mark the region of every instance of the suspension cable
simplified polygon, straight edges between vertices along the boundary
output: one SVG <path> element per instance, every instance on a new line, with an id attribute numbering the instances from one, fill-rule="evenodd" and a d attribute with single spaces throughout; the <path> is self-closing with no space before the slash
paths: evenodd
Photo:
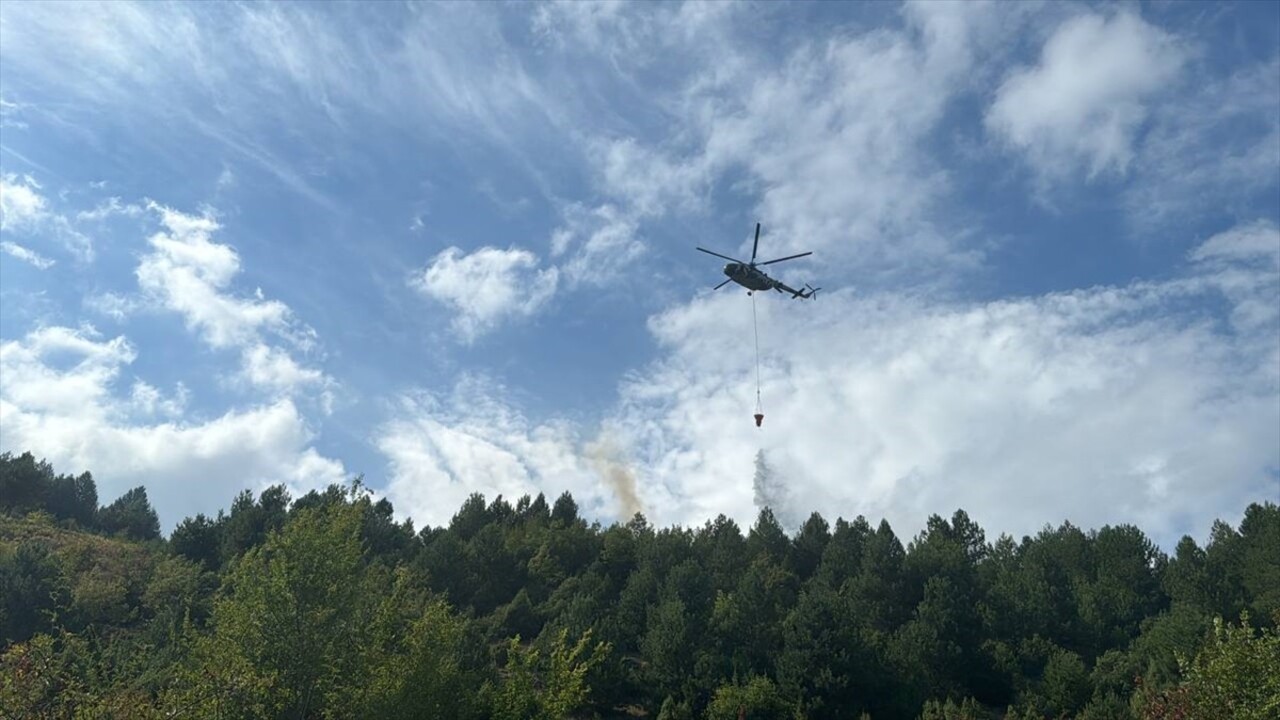
<path id="1" fill-rule="evenodd" d="M 757 403 L 756 407 L 757 413 L 762 412 L 761 391 L 760 366 L 759 336 L 758 329 L 758 321 L 756 307 L 756 294 L 753 292 L 751 296 L 752 300 L 753 320 L 753 327 L 755 342 L 756 375 L 757 383 Z"/>

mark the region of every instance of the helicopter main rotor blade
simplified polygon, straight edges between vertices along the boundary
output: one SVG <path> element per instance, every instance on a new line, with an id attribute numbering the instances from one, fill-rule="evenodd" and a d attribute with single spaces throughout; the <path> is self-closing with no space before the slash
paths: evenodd
<path id="1" fill-rule="evenodd" d="M 699 247 L 696 248 L 696 249 L 703 252 L 725 259 L 741 264 L 746 265 L 747 263 L 737 259 Z"/>
<path id="2" fill-rule="evenodd" d="M 719 284 L 712 288 L 713 291 L 717 290 L 722 287 L 728 283 L 733 279 L 732 278 L 728 279 L 727 279 Z"/>
<path id="3" fill-rule="evenodd" d="M 757 221 L 755 232 L 755 237 L 751 259 L 751 264 L 754 265 L 757 254 L 761 225 Z"/>
<path id="4" fill-rule="evenodd" d="M 757 266 L 767 265 L 779 262 L 811 255 L 813 251 L 809 251 L 795 255 L 784 257 L 760 263 L 757 263 Z"/>

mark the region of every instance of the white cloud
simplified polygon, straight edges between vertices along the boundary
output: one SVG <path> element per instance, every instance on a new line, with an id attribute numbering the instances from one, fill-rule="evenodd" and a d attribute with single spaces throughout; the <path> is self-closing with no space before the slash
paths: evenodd
<path id="1" fill-rule="evenodd" d="M 215 183 L 215 189 L 219 191 L 223 191 L 235 186 L 236 182 L 236 177 L 230 167 L 224 165 Z"/>
<path id="2" fill-rule="evenodd" d="M 1110 17 L 1087 13 L 1065 21 L 1045 44 L 1039 65 L 1014 71 L 1003 81 L 985 118 L 988 130 L 1024 154 L 1033 167 L 1048 178 L 1059 178 L 1083 166 L 1091 177 L 1109 171 L 1124 174 L 1134 156 L 1134 137 L 1150 113 L 1149 103 L 1175 81 L 1189 54 L 1178 39 L 1125 10 Z"/>
<path id="3" fill-rule="evenodd" d="M 1160 105 L 1153 114 L 1150 129 L 1139 146 L 1134 165 L 1134 183 L 1126 189 L 1124 200 L 1131 219 L 1139 229 L 1161 232 L 1168 227 L 1213 211 L 1246 216 L 1251 212 L 1250 203 L 1261 197 L 1275 197 L 1280 187 L 1280 71 L 1280 57 L 1238 68 L 1219 78 L 1204 71 L 1193 78 L 1189 91 Z"/>
<path id="4" fill-rule="evenodd" d="M 1229 262 L 1234 261 L 1261 261 L 1265 269 L 1280 270 L 1280 232 L 1274 223 L 1268 220 L 1259 220 L 1252 223 L 1241 225 L 1214 236 L 1193 251 L 1191 255 L 1192 259 L 1199 261 Z"/>
<path id="5" fill-rule="evenodd" d="M 1231 321 L 1242 337 L 1251 337 L 1264 346 L 1280 324 L 1280 253 L 1280 231 L 1271 220 L 1261 220 L 1241 225 L 1214 236 L 1191 253 L 1191 259 L 1206 266 L 1212 282 L 1232 304 Z M 1280 366 L 1280 357 L 1276 357 L 1276 366 Z"/>
<path id="6" fill-rule="evenodd" d="M 0 364 L 3 368 L 4 398 L 20 408 L 60 415 L 71 415 L 78 412 L 103 417 L 106 409 L 110 383 L 115 379 L 120 366 L 130 364 L 136 357 L 136 350 L 123 336 L 107 341 L 97 341 L 97 333 L 91 326 L 79 330 L 63 327 L 48 327 L 34 330 L 22 341 L 10 341 L 0 344 Z"/>
<path id="7" fill-rule="evenodd" d="M 72 222 L 64 216 L 50 210 L 48 201 L 39 191 L 43 187 L 29 175 L 18 176 L 6 173 L 0 176 L 0 231 L 25 235 L 49 235 L 61 242 L 65 248 L 83 262 L 93 261 L 94 253 L 91 240 L 75 228 Z"/>
<path id="8" fill-rule="evenodd" d="M 54 260 L 45 257 L 36 252 L 16 243 L 8 241 L 0 241 L 0 250 L 7 254 L 32 265 L 38 269 L 43 270 L 47 269 L 55 264 Z"/>
<path id="9" fill-rule="evenodd" d="M 36 227 L 47 215 L 47 202 L 39 193 L 40 185 L 29 176 L 20 177 L 7 173 L 0 176 L 0 229 L 15 231 L 29 231 Z"/>
<path id="10" fill-rule="evenodd" d="M 4 451 L 28 452 L 48 459 L 59 472 L 93 471 L 102 502 L 109 502 L 130 487 L 144 484 L 166 530 L 188 515 L 223 506 L 237 490 L 282 482 L 299 492 L 344 480 L 342 463 L 324 457 L 309 445 L 313 435 L 291 400 L 283 399 L 205 420 L 191 418 L 155 423 L 152 416 L 177 417 L 186 408 L 187 392 L 181 384 L 169 398 L 145 382 L 135 381 L 126 398 L 115 395 L 120 370 L 135 360 L 137 352 L 125 338 L 102 339 L 90 328 L 45 327 L 0 345 L 0 424 L 5 428 L 0 443 Z"/>
<path id="11" fill-rule="evenodd" d="M 238 377 L 254 387 L 266 390 L 278 396 L 293 396 L 307 388 L 317 388 L 321 390 L 321 400 L 327 412 L 331 410 L 333 399 L 332 392 L 333 380 L 320 371 L 300 366 L 285 350 L 258 343 L 244 349 L 242 353 L 242 367 Z"/>
<path id="12" fill-rule="evenodd" d="M 452 327 L 464 342 L 471 342 L 508 319 L 533 315 L 555 293 L 559 274 L 556 268 L 538 269 L 538 259 L 532 252 L 512 247 L 506 250 L 490 247 L 483 247 L 469 254 L 456 247 L 450 247 L 435 256 L 426 268 L 410 280 L 410 285 L 424 295 L 445 305 L 455 312 Z"/>
<path id="13" fill-rule="evenodd" d="M 267 341 L 267 337 L 283 340 L 299 352 L 313 352 L 318 345 L 315 330 L 298 321 L 285 303 L 267 299 L 259 287 L 252 298 L 235 296 L 231 284 L 241 269 L 240 257 L 232 246 L 212 241 L 212 235 L 221 228 L 211 214 L 190 215 L 150 202 L 149 209 L 158 214 L 166 232 L 157 232 L 148 239 L 152 252 L 142 257 L 135 273 L 146 300 L 182 315 L 188 327 L 213 349 L 240 349 L 241 367 L 235 378 L 276 397 L 287 396 L 297 398 L 304 390 L 315 389 L 326 412 L 331 409 L 335 382 L 320 370 L 300 364 L 286 349 Z M 92 298 L 86 303 L 99 312 L 120 319 L 136 308 L 136 301 L 109 293 Z"/>
<path id="14" fill-rule="evenodd" d="M 568 44 L 583 44 L 592 51 L 625 54 L 650 50 L 645 41 L 649 36 L 625 3 L 618 0 L 604 0 L 600 2 L 550 2 L 537 5 L 530 25 L 536 34 L 562 48 Z M 665 8 L 654 5 L 653 12 L 662 12 Z"/>
<path id="15" fill-rule="evenodd" d="M 682 161 L 644 147 L 632 138 L 599 143 L 593 150 L 594 160 L 599 167 L 606 187 L 616 196 L 627 198 L 635 212 L 641 215 L 659 215 L 671 209 L 697 209 L 705 205 L 711 179 L 709 169 L 698 159 Z"/>
<path id="16" fill-rule="evenodd" d="M 96 222 L 113 216 L 140 217 L 145 211 L 142 206 L 130 203 L 123 203 L 120 198 L 113 196 L 101 202 L 91 210 L 76 212 L 76 219 L 80 221 Z M 91 186 L 96 184 L 90 182 Z"/>
<path id="17" fill-rule="evenodd" d="M 137 310 L 140 306 L 139 300 L 135 297 L 111 292 L 107 292 L 95 295 L 86 296 L 83 302 L 84 306 L 91 311 L 111 318 L 120 322 Z"/>
<path id="18" fill-rule="evenodd" d="M 392 419 L 379 428 L 373 441 L 389 462 L 390 476 L 386 494 L 399 510 L 422 524 L 445 525 L 470 493 L 482 492 L 490 501 L 500 494 L 513 503 L 520 495 L 545 493 L 552 502 L 561 492 L 570 491 L 586 515 L 628 518 L 629 501 L 615 490 L 617 472 L 626 470 L 616 452 L 605 452 L 599 440 L 584 448 L 576 430 L 562 422 L 534 424 L 503 400 L 504 390 L 473 377 L 464 377 L 449 395 L 439 396 L 422 393 L 401 395 Z"/>
<path id="19" fill-rule="evenodd" d="M 167 397 L 157 388 L 141 380 L 135 380 L 130 393 L 130 407 L 134 413 L 143 417 L 159 416 L 171 419 L 176 419 L 181 417 L 187 409 L 187 405 L 189 398 L 189 390 L 180 382 L 171 397 Z"/>
<path id="20" fill-rule="evenodd" d="M 615 281 L 643 255 L 645 248 L 638 238 L 639 220 L 635 214 L 623 211 L 613 205 L 607 204 L 589 209 L 580 204 L 571 204 L 564 209 L 563 224 L 553 232 L 551 246 L 553 257 L 563 257 L 561 268 L 569 285 L 603 286 Z"/>
<path id="21" fill-rule="evenodd" d="M 0 96 L 0 128 L 7 127 L 11 127 L 17 129 L 28 129 L 28 124 L 24 121 L 19 119 L 25 106 L 21 103 L 9 101 Z"/>
<path id="22" fill-rule="evenodd" d="M 235 297 L 225 292 L 240 268 L 239 256 L 230 246 L 212 242 L 209 237 L 220 226 L 210 216 L 194 217 L 156 206 L 168 231 L 155 234 L 148 240 L 154 251 L 142 258 L 136 272 L 139 286 L 166 307 L 183 315 L 189 328 L 199 333 L 203 340 L 216 348 L 245 345 L 253 341 L 263 329 L 283 328 L 289 321 L 288 307 L 277 301 L 261 301 Z"/>

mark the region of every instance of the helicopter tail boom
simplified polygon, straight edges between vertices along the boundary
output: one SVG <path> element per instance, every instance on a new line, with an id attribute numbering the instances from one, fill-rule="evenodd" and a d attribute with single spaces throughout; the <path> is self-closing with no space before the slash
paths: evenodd
<path id="1" fill-rule="evenodd" d="M 809 291 L 801 290 L 793 291 L 793 298 L 804 299 L 811 299 L 816 298 L 817 292 L 822 288 L 814 288 L 806 283 L 805 287 Z"/>

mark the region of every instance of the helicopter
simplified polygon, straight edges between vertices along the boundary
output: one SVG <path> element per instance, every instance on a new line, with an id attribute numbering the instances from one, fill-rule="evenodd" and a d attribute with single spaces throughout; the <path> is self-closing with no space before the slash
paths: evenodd
<path id="1" fill-rule="evenodd" d="M 756 222 L 755 239 L 750 263 L 699 247 L 695 249 L 711 255 L 732 261 L 724 266 L 723 272 L 729 278 L 712 288 L 716 290 L 732 281 L 746 288 L 749 296 L 756 291 L 773 289 L 781 293 L 790 293 L 793 299 L 807 299 L 815 297 L 818 289 L 805 284 L 807 290 L 796 290 L 769 276 L 757 267 L 811 255 L 812 251 L 758 263 L 756 261 L 761 225 Z"/>

